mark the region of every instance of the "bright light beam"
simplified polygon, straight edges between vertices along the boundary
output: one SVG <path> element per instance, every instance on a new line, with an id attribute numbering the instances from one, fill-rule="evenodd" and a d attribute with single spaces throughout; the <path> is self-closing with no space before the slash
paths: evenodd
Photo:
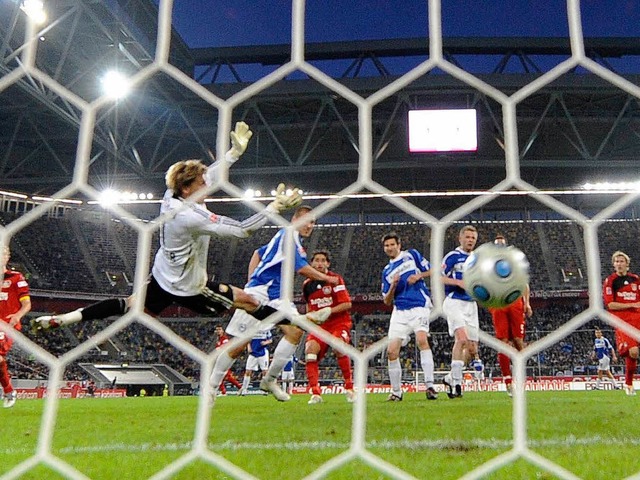
<path id="1" fill-rule="evenodd" d="M 131 86 L 128 78 L 120 72 L 115 70 L 110 70 L 102 77 L 101 81 L 103 93 L 109 97 L 116 100 L 125 97 L 130 92 Z"/>
<path id="2" fill-rule="evenodd" d="M 46 22 L 47 18 L 46 10 L 45 12 L 44 7 L 44 2 L 41 0 L 24 0 L 21 2 L 20 9 L 28 16 L 31 21 L 37 25 L 40 25 Z"/>

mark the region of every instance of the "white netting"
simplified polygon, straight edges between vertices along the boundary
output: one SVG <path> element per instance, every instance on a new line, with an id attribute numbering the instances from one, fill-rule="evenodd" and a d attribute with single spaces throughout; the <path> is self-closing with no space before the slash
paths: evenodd
<path id="1" fill-rule="evenodd" d="M 587 58 L 584 51 L 579 0 L 566 0 L 572 53 L 571 57 L 510 96 L 448 62 L 442 55 L 441 0 L 428 0 L 430 58 L 395 81 L 367 98 L 363 98 L 305 61 L 304 25 L 305 3 L 301 0 L 293 0 L 291 60 L 264 78 L 226 100 L 218 98 L 169 63 L 172 9 L 172 0 L 161 0 L 156 54 L 153 63 L 140 71 L 132 80 L 138 88 L 153 75 L 161 71 L 218 109 L 217 156 L 221 159 L 228 146 L 234 108 L 295 71 L 302 72 L 355 105 L 359 112 L 359 178 L 340 194 L 365 190 L 386 195 L 392 192 L 372 180 L 372 108 L 436 68 L 473 87 L 502 105 L 505 143 L 506 178 L 492 189 L 495 195 L 479 196 L 439 220 L 398 197 L 386 196 L 390 203 L 428 225 L 432 236 L 430 257 L 435 266 L 443 256 L 446 228 L 491 201 L 505 191 L 515 189 L 527 192 L 549 208 L 580 225 L 584 231 L 589 277 L 590 307 L 549 336 L 529 346 L 524 352 L 506 351 L 504 345 L 489 335 L 481 333 L 481 341 L 513 357 L 515 380 L 525 377 L 525 359 L 554 344 L 597 315 L 619 326 L 617 321 L 602 310 L 601 302 L 600 265 L 596 230 L 600 224 L 637 199 L 639 194 L 627 195 L 591 219 L 524 182 L 520 176 L 516 108 L 519 103 L 578 65 L 639 99 L 640 88 Z M 0 79 L 0 92 L 27 76 L 36 80 L 82 112 L 74 180 L 54 197 L 61 199 L 81 191 L 97 201 L 99 193 L 87 183 L 91 148 L 97 112 L 111 101 L 105 96 L 89 103 L 66 89 L 34 66 L 38 35 L 34 26 L 30 23 L 19 67 Z M 87 341 L 58 358 L 20 336 L 15 342 L 50 368 L 49 384 L 52 389 L 46 401 L 36 454 L 7 473 L 2 478 L 17 478 L 41 461 L 68 478 L 83 479 L 84 475 L 52 453 L 52 442 L 58 405 L 58 388 L 65 367 L 92 347 Z M 527 434 L 527 416 L 523 382 L 517 381 L 519 388 L 514 394 L 512 449 L 467 473 L 465 479 L 480 478 L 521 457 L 560 478 L 571 479 L 576 476 L 531 450 Z M 392 478 L 413 478 L 398 466 L 394 466 L 371 453 L 366 446 L 365 430 L 366 412 L 364 395 L 360 395 L 354 406 L 351 445 L 348 450 L 325 463 L 306 478 L 320 478 L 350 461 L 358 459 Z M 197 427 L 191 450 L 152 478 L 169 478 L 193 461 L 205 460 L 235 478 L 252 478 L 248 473 L 210 450 L 207 443 L 211 415 L 205 389 L 198 412 Z M 107 339 L 134 321 L 138 321 L 201 364 L 204 379 L 210 370 L 213 360 L 160 323 L 142 313 L 142 295 L 138 295 L 134 310 L 93 337 L 91 342 L 98 343 Z M 148 272 L 152 235 L 156 226 L 139 222 L 126 211 L 117 208 L 114 212 L 138 232 L 139 238 L 134 291 L 143 291 Z M 348 353 L 354 357 L 356 388 L 364 392 L 368 361 L 384 349 L 384 342 L 380 342 L 362 352 L 349 348 Z M 0 230 L 5 243 L 21 229 L 45 214 L 51 203 L 34 209 Z M 444 294 L 438 271 L 434 268 L 434 316 L 439 315 Z M 228 172 L 223 169 L 216 187 L 240 198 L 243 192 L 228 182 Z M 334 210 L 342 200 L 336 198 L 319 205 L 315 213 L 320 216 Z M 285 287 L 290 297 L 293 291 L 292 275 L 286 275 Z"/>

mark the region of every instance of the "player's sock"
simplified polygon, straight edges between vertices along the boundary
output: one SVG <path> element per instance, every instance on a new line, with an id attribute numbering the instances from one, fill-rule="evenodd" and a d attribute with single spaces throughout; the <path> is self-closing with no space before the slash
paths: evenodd
<path id="1" fill-rule="evenodd" d="M 637 359 L 632 358 L 629 356 L 625 356 L 625 364 L 626 368 L 625 375 L 625 385 L 633 385 L 633 378 L 637 368 Z"/>
<path id="2" fill-rule="evenodd" d="M 241 386 L 241 391 L 246 393 L 248 391 L 249 385 L 251 381 L 251 376 L 244 376 L 243 379 L 242 388 Z"/>
<path id="3" fill-rule="evenodd" d="M 434 379 L 434 364 L 433 355 L 431 349 L 426 349 L 420 351 L 421 366 L 423 370 L 425 378 L 425 383 L 427 388 L 433 387 Z"/>
<path id="4" fill-rule="evenodd" d="M 596 389 L 600 389 L 601 385 L 601 378 L 597 378 L 596 383 Z"/>
<path id="5" fill-rule="evenodd" d="M 233 386 L 234 386 L 238 389 L 242 389 L 242 385 L 233 374 L 229 374 L 229 379 Z"/>
<path id="6" fill-rule="evenodd" d="M 344 386 L 346 390 L 353 390 L 353 377 L 351 365 L 351 359 L 347 354 L 337 358 L 337 362 L 342 373 L 345 382 L 345 386 Z"/>
<path id="7" fill-rule="evenodd" d="M 392 392 L 394 394 L 397 396 L 402 396 L 401 380 L 402 370 L 400 360 L 396 359 L 397 360 L 388 360 L 388 368 L 391 386 Z"/>
<path id="8" fill-rule="evenodd" d="M 317 358 L 317 354 L 307 354 L 306 357 L 306 366 L 305 366 L 311 394 L 320 395 L 321 391 L 319 385 L 319 370 Z"/>
<path id="9" fill-rule="evenodd" d="M 217 390 L 219 387 L 227 372 L 231 367 L 235 361 L 235 359 L 231 358 L 227 352 L 222 352 L 218 357 L 216 361 L 211 375 L 209 381 L 210 385 L 213 390 Z"/>
<path id="10" fill-rule="evenodd" d="M 127 312 L 126 299 L 109 299 L 94 304 L 82 309 L 60 315 L 56 315 L 56 319 L 60 325 L 66 325 L 86 320 L 104 319 L 113 316 L 120 316 Z"/>
<path id="11" fill-rule="evenodd" d="M 2 361 L 0 364 L 0 384 L 2 387 L 5 395 L 7 395 L 13 391 L 13 387 L 12 387 L 10 375 L 8 371 L 8 366 L 6 361 Z"/>
<path id="12" fill-rule="evenodd" d="M 503 377 L 511 377 L 512 373 L 511 372 L 511 362 L 510 358 L 506 355 L 502 353 L 498 353 L 498 361 L 501 371 Z"/>
<path id="13" fill-rule="evenodd" d="M 268 381 L 272 381 L 276 380 L 280 373 L 288 362 L 290 358 L 295 352 L 297 345 L 289 342 L 286 338 L 282 338 L 274 351 L 272 361 L 265 377 Z"/>
<path id="14" fill-rule="evenodd" d="M 462 385 L 462 373 L 464 365 L 464 361 L 460 360 L 452 360 L 451 365 L 451 374 L 453 385 Z"/>
<path id="15" fill-rule="evenodd" d="M 226 388 L 224 384 L 224 380 L 220 383 L 219 387 L 219 391 L 222 395 L 226 395 Z"/>

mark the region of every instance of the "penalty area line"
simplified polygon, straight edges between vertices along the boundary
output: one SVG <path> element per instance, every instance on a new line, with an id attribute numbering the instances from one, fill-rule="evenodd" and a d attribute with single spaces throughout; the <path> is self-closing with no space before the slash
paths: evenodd
<path id="1" fill-rule="evenodd" d="M 513 444 L 513 440 L 493 439 L 451 440 L 419 440 L 403 439 L 401 440 L 373 440 L 366 443 L 367 449 L 381 449 L 388 450 L 392 449 L 413 450 L 437 449 L 442 450 L 463 450 L 478 449 L 501 450 L 511 448 Z M 311 442 L 244 442 L 227 441 L 219 443 L 209 443 L 208 448 L 213 452 L 230 451 L 259 450 L 292 451 L 330 449 L 344 450 L 350 448 L 350 442 L 315 441 Z M 126 453 L 147 452 L 187 451 L 192 449 L 192 442 L 180 443 L 151 443 L 135 444 L 117 443 L 101 445 L 65 447 L 53 450 L 53 454 L 72 454 L 122 452 Z M 583 437 L 569 436 L 561 438 L 529 441 L 529 448 L 584 446 L 592 446 L 596 445 L 609 446 L 640 446 L 640 438 L 611 438 L 613 437 L 597 436 Z M 0 454 L 11 455 L 19 454 L 24 455 L 33 451 L 25 448 L 0 449 Z"/>

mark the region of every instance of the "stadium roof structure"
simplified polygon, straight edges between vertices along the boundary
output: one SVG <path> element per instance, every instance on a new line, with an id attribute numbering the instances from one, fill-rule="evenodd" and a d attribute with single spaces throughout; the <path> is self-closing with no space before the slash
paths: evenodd
<path id="1" fill-rule="evenodd" d="M 501 105 L 490 97 L 435 68 L 373 107 L 373 179 L 396 192 L 486 190 L 505 178 L 504 136 Z M 639 98 L 578 67 L 526 98 L 516 106 L 522 179 L 541 189 L 573 190 L 590 181 L 636 180 L 640 150 Z M 312 193 L 335 193 L 358 179 L 358 107 L 299 71 L 236 106 L 233 120 L 245 120 L 255 132 L 246 154 L 230 171 L 230 180 L 239 187 L 269 189 L 284 179 Z M 109 104 L 97 116 L 91 153 L 90 183 L 98 189 L 110 186 L 162 193 L 164 172 L 174 161 L 186 158 L 212 159 L 215 148 L 218 111 L 199 96 L 162 72 L 145 81 L 129 97 Z M 152 1 L 59 0 L 48 4 L 49 23 L 40 30 L 36 61 L 38 68 L 79 98 L 90 103 L 101 95 L 98 76 L 113 67 L 131 76 L 153 62 L 156 45 L 158 10 Z M 38 79 L 27 75 L 0 92 L 0 188 L 50 196 L 73 179 L 81 111 Z M 571 55 L 569 38 L 444 38 L 444 57 L 505 94 L 516 92 Z M 428 58 L 429 44 L 424 38 L 306 44 L 305 60 L 364 98 L 397 80 L 400 74 Z M 172 33 L 170 63 L 214 95 L 225 100 L 291 59 L 290 45 L 189 48 L 174 29 Z M 458 154 L 409 154 L 407 144 L 407 111 L 414 108 L 477 108 L 479 121 L 478 152 Z M 17 1 L 0 2 L 0 76 L 19 68 L 25 35 L 25 22 Z M 584 48 L 589 57 L 614 72 L 625 59 L 636 63 L 640 52 L 640 38 L 586 38 Z M 416 202 L 422 207 L 451 208 L 458 201 L 440 195 Z M 567 201 L 576 207 L 603 200 L 578 194 Z M 638 85 L 640 77 L 627 67 L 621 76 Z M 504 202 L 504 207 L 520 208 L 526 200 Z M 403 72 L 395 72 L 400 61 L 405 65 Z"/>

